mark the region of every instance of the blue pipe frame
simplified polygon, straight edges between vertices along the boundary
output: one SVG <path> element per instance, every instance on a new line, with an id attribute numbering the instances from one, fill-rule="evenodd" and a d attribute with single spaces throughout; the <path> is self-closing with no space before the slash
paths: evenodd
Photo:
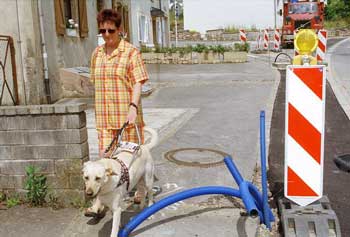
<path id="1" fill-rule="evenodd" d="M 247 212 L 251 217 L 255 217 L 259 216 L 261 223 L 264 223 L 267 227 L 271 229 L 270 222 L 274 222 L 275 219 L 267 201 L 266 165 L 265 148 L 265 115 L 263 110 L 260 115 L 260 140 L 261 158 L 262 180 L 262 189 L 263 194 L 261 194 L 257 187 L 250 182 L 244 180 L 232 159 L 231 156 L 226 156 L 224 159 L 225 164 L 236 182 L 239 188 L 238 190 L 230 187 L 218 186 L 207 186 L 195 188 L 183 191 L 169 196 L 144 209 L 142 212 L 137 215 L 118 232 L 118 237 L 128 237 L 130 233 L 149 217 L 160 210 L 179 201 L 198 196 L 216 194 L 228 195 L 242 199 Z"/>

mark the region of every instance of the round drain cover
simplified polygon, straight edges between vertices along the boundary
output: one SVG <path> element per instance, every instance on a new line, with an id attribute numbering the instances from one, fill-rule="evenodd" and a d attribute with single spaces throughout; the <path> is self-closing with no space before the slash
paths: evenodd
<path id="1" fill-rule="evenodd" d="M 341 155 L 335 158 L 334 161 L 334 162 L 339 169 L 346 172 L 350 172 L 350 154 L 344 154 L 346 155 Z"/>
<path id="2" fill-rule="evenodd" d="M 223 158 L 230 155 L 224 152 L 212 149 L 202 148 L 182 148 L 169 151 L 164 155 L 166 159 L 176 164 L 191 167 L 207 168 L 216 166 L 224 164 Z"/>

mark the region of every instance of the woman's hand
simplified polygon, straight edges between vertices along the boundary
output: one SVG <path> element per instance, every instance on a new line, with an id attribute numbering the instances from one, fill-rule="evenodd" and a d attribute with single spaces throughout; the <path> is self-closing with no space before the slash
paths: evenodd
<path id="1" fill-rule="evenodd" d="M 129 124 L 135 124 L 137 116 L 137 109 L 135 107 L 131 106 L 129 108 L 128 116 L 127 114 L 127 119 L 129 122 Z"/>

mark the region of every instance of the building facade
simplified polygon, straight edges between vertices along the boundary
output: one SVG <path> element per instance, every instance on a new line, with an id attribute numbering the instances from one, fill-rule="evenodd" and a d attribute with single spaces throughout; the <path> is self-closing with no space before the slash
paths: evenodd
<path id="1" fill-rule="evenodd" d="M 98 29 L 96 18 L 98 11 L 104 8 L 113 8 L 122 13 L 125 38 L 137 47 L 158 45 L 164 47 L 168 46 L 170 38 L 168 16 L 169 2 L 164 0 L 35 0 L 1 0 L 0 5 L 0 13 L 5 20 L 0 21 L 0 35 L 10 36 L 13 40 L 14 50 L 14 60 L 17 83 L 18 105 L 28 105 L 52 103 L 62 98 L 62 87 L 59 76 L 59 68 L 88 67 L 90 63 L 90 56 L 98 42 Z M 6 80 L 0 75 L 0 86 L 14 90 L 14 84 L 11 79 L 12 72 L 8 69 L 0 69 L 5 72 Z M 0 41 L 0 62 L 6 61 L 9 66 L 9 59 L 3 56 L 7 51 Z M 1 105 L 13 105 L 12 101 L 7 98 L 3 98 Z M 10 97 L 7 94 L 1 94 L 1 97 Z"/>

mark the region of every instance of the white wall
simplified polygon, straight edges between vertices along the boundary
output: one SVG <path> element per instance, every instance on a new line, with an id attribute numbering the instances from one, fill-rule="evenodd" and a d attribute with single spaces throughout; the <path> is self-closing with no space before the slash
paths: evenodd
<path id="1" fill-rule="evenodd" d="M 148 39 L 145 43 L 150 46 L 153 44 L 152 26 L 150 10 L 151 10 L 151 1 L 147 0 L 146 1 L 134 0 L 130 0 L 129 8 L 130 16 L 129 14 L 130 19 L 131 31 L 131 43 L 137 47 L 140 47 L 139 36 L 139 19 L 140 15 L 144 15 L 146 18 L 148 22 L 148 26 L 149 30 Z"/>
<path id="2" fill-rule="evenodd" d="M 44 88 L 43 64 L 41 43 L 37 0 L 20 0 L 16 1 L 10 0 L 0 0 L 0 11 L 3 21 L 0 21 L 0 34 L 14 37 L 16 56 L 17 76 L 20 104 L 42 104 L 47 103 Z M 44 22 L 44 33 L 46 44 L 48 59 L 49 76 L 51 91 L 51 98 L 53 102 L 61 98 L 61 84 L 59 78 L 59 68 L 66 67 L 89 66 L 91 54 L 97 45 L 97 26 L 96 17 L 97 13 L 96 0 L 86 0 L 87 5 L 89 32 L 88 37 L 84 38 L 64 36 L 57 36 L 55 25 L 54 1 L 42 0 L 42 6 Z"/>
<path id="3" fill-rule="evenodd" d="M 0 13 L 2 20 L 0 22 L 0 35 L 7 35 L 13 37 L 16 56 L 16 69 L 20 104 L 39 104 L 45 102 L 44 91 L 44 86 L 42 68 L 42 60 L 40 60 L 41 55 L 40 46 L 40 34 L 37 21 L 38 17 L 35 1 L 26 1 L 0 0 Z"/>

